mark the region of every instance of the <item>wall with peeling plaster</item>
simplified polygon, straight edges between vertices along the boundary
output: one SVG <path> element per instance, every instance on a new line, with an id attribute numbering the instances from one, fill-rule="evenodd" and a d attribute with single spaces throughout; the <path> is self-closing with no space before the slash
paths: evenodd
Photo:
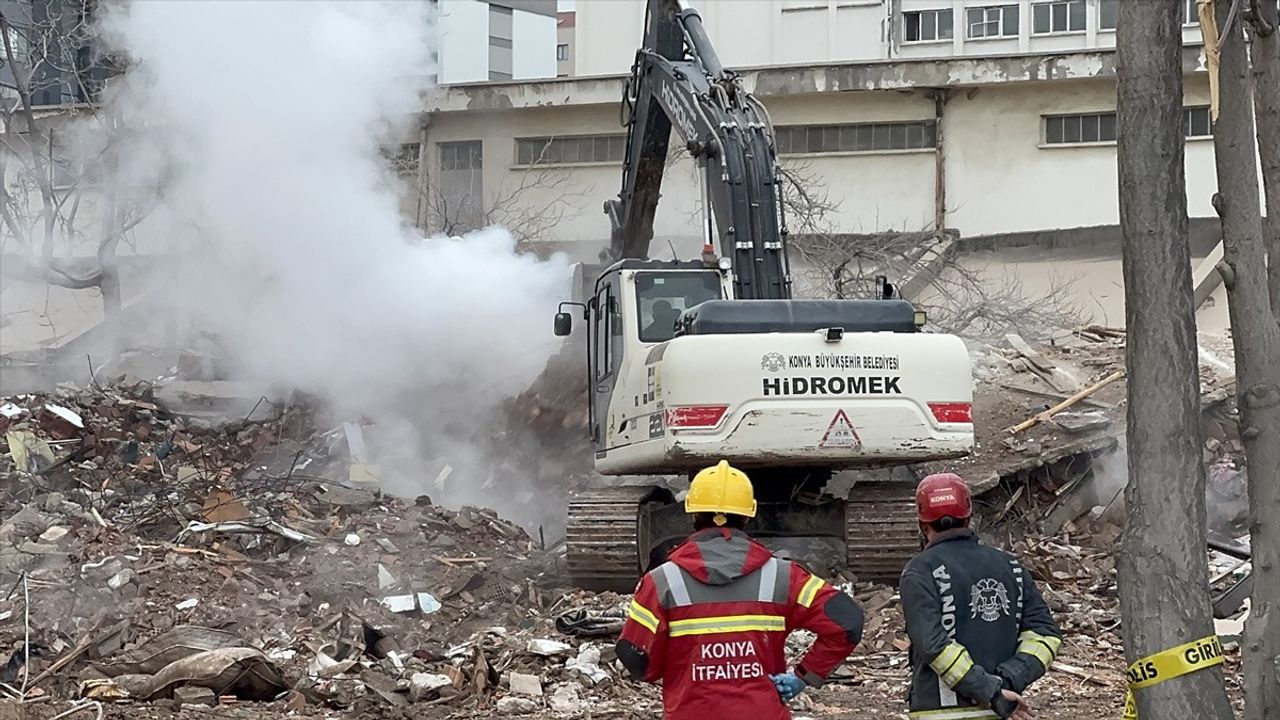
<path id="1" fill-rule="evenodd" d="M 1044 83 L 1003 83 L 954 92 L 946 107 L 944 123 L 948 224 L 968 237 L 1117 225 L 1115 145 L 1047 147 L 1041 141 L 1041 115 L 1114 111 L 1115 87 L 1110 79 Z M 919 230 L 931 224 L 934 210 L 935 156 L 933 151 L 878 152 L 784 156 L 784 162 L 801 166 L 821 182 L 840 207 L 830 217 L 841 231 Z M 512 170 L 516 136 L 621 133 L 615 106 L 598 104 L 475 112 L 434 113 L 428 126 L 428 153 L 439 141 L 481 138 L 485 140 L 485 192 L 517 186 L 521 170 Z M 933 118 L 933 104 L 925 91 L 872 93 L 824 92 L 765 96 L 776 126 L 922 120 Z M 578 209 L 556 227 L 559 242 L 600 241 L 609 233 L 599 206 L 618 192 L 620 165 L 571 165 L 562 169 L 573 178 Z M 675 165 L 666 181 L 655 229 L 660 245 L 667 239 L 696 238 L 699 202 L 696 180 L 690 163 Z M 1192 217 L 1212 217 L 1209 200 L 1215 187 L 1211 140 L 1190 140 L 1187 148 L 1188 208 Z M 530 103 L 537 92 L 549 102 L 578 83 L 540 83 L 522 86 L 495 85 L 472 88 L 472 99 L 486 107 Z M 1190 75 L 1186 83 L 1188 105 L 1207 105 L 1207 82 L 1203 75 Z M 591 97 L 606 94 L 597 81 L 589 81 Z M 526 192 L 531 202 L 546 202 L 539 192 Z M 1073 74 L 1090 61 L 1087 56 L 1071 66 Z"/>

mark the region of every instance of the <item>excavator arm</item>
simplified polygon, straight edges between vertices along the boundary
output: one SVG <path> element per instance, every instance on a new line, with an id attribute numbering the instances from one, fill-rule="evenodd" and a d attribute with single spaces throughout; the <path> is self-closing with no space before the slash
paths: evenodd
<path id="1" fill-rule="evenodd" d="M 607 201 L 604 208 L 611 221 L 611 260 L 648 258 L 671 130 L 674 126 L 703 173 L 704 243 L 718 247 L 720 256 L 732 259 L 735 298 L 744 299 L 789 299 L 790 283 L 772 127 L 763 105 L 745 90 L 739 77 L 722 66 L 708 38 L 698 13 L 679 0 L 648 0 L 644 45 L 638 52 L 623 98 L 623 120 L 628 136 L 622 186 L 618 198 Z"/>

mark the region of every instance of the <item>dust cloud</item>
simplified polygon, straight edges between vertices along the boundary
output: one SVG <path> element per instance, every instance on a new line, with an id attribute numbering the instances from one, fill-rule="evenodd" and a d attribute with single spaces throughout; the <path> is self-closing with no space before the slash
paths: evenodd
<path id="1" fill-rule="evenodd" d="M 433 22 L 427 2 L 185 2 L 139 2 L 114 8 L 104 20 L 105 35 L 130 64 L 128 73 L 107 104 L 137 130 L 143 148 L 120 167 L 131 187 L 154 187 L 160 199 L 135 231 L 145 248 L 183 259 L 156 281 L 191 326 L 217 335 L 230 357 L 236 378 L 313 394 L 327 402 L 335 419 L 370 419 L 370 444 L 399 459 L 399 472 L 387 478 L 388 489 L 404 495 L 520 508 L 509 488 L 480 486 L 492 413 L 501 400 L 526 389 L 558 346 L 550 332 L 550 313 L 568 291 L 568 262 L 516 254 L 510 234 L 496 227 L 459 239 L 425 237 L 405 223 L 399 210 L 400 186 L 378 149 L 415 126 L 432 70 Z M 434 484 L 446 461 L 452 468 L 449 483 Z"/>

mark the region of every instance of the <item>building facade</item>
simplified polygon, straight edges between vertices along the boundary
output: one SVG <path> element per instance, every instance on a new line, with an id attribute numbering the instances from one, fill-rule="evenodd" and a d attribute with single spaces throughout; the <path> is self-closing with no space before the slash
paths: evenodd
<path id="1" fill-rule="evenodd" d="M 713 0 L 692 3 L 702 9 L 713 41 L 726 65 L 738 68 L 745 87 L 765 103 L 773 119 L 780 162 L 827 200 L 824 220 L 831 232 L 852 234 L 947 229 L 959 235 L 964 248 L 1005 252 L 987 264 L 998 281 L 1005 268 L 1040 283 L 1073 264 L 1062 262 L 1055 249 L 1089 248 L 1099 257 L 1082 271 L 1100 284 L 1079 298 L 1101 322 L 1122 322 L 1117 194 L 1115 4 L 1109 0 Z M 626 134 L 618 115 L 624 84 L 642 32 L 644 6 L 640 0 L 584 1 L 576 4 L 576 77 L 528 83 L 453 86 L 429 97 L 422 124 L 416 219 L 425 229 L 456 228 L 457 207 L 491 223 L 517 217 L 527 239 L 567 252 L 576 260 L 593 261 L 610 236 L 602 204 L 619 193 Z M 1207 70 L 1196 18 L 1185 21 L 1183 53 L 1187 199 L 1195 257 L 1205 258 L 1218 240 L 1217 220 L 1210 202 L 1216 186 Z M 693 162 L 676 152 L 664 177 L 650 255 L 696 257 L 701 243 L 701 178 Z M 1013 263 L 1008 248 L 1021 244 L 1042 248 Z"/>
<path id="2" fill-rule="evenodd" d="M 575 69 L 576 55 L 576 13 L 572 11 L 563 11 L 558 13 L 556 54 L 557 60 L 557 77 L 570 77 L 576 75 Z"/>
<path id="3" fill-rule="evenodd" d="M 438 62 L 438 82 L 442 84 L 540 79 L 557 77 L 557 12 L 555 0 L 437 0 Z"/>
<path id="4" fill-rule="evenodd" d="M 686 0 L 698 10 L 723 62 L 729 67 L 759 67 L 789 64 L 813 64 L 905 58 L 1071 52 L 1113 48 L 1119 0 L 749 0 L 742 3 L 722 0 Z M 630 67 L 643 31 L 646 0 L 587 0 L 577 5 L 577 76 L 624 74 Z M 1194 0 L 1182 0 L 1185 41 L 1200 41 Z"/>

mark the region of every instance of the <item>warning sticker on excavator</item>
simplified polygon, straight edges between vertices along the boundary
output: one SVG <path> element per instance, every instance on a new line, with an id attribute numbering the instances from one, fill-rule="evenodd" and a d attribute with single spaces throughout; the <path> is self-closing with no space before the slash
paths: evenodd
<path id="1" fill-rule="evenodd" d="M 861 439 L 844 410 L 838 410 L 819 444 L 819 448 L 847 447 L 860 447 L 862 443 Z"/>

